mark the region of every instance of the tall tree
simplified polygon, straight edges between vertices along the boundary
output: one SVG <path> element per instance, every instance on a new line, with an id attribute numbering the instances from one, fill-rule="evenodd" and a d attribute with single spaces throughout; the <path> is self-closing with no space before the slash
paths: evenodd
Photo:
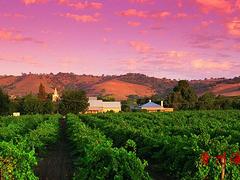
<path id="1" fill-rule="evenodd" d="M 46 93 L 44 85 L 41 83 L 39 87 L 38 98 L 42 100 L 46 100 L 47 96 L 47 93 Z"/>
<path id="2" fill-rule="evenodd" d="M 215 109 L 215 100 L 216 98 L 214 94 L 209 92 L 206 93 L 202 95 L 202 96 L 198 98 L 198 104 L 197 102 L 198 109 L 203 110 L 208 110 Z"/>
<path id="3" fill-rule="evenodd" d="M 88 99 L 85 92 L 81 90 L 65 90 L 62 95 L 61 100 L 59 104 L 59 112 L 62 114 L 73 113 L 77 114 L 81 112 L 85 112 L 87 109 L 89 105 L 88 103 Z"/>
<path id="4" fill-rule="evenodd" d="M 197 100 L 197 95 L 195 91 L 186 80 L 182 80 L 180 81 L 179 81 L 177 86 L 174 88 L 172 93 L 170 93 L 167 99 L 169 104 L 173 106 L 174 108 L 179 109 L 191 109 L 195 107 Z"/>
<path id="5" fill-rule="evenodd" d="M 0 115 L 4 115 L 8 114 L 10 105 L 10 100 L 8 94 L 6 93 L 0 88 Z"/>
<path id="6" fill-rule="evenodd" d="M 23 112 L 21 113 L 28 114 L 32 114 L 43 113 L 43 102 L 39 100 L 39 98 L 38 97 L 31 94 L 28 95 L 23 98 Z"/>

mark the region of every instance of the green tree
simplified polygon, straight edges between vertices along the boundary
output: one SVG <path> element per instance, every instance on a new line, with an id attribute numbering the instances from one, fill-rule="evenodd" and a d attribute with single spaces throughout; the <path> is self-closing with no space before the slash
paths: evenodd
<path id="1" fill-rule="evenodd" d="M 6 93 L 0 88 L 0 115 L 7 115 L 9 111 L 10 104 L 10 100 L 8 94 Z"/>
<path id="2" fill-rule="evenodd" d="M 123 100 L 122 102 L 121 100 L 121 110 L 124 112 L 130 112 L 131 111 L 130 106 L 127 100 Z"/>
<path id="3" fill-rule="evenodd" d="M 43 113 L 43 109 L 44 105 L 42 102 L 43 101 L 40 101 L 38 97 L 31 94 L 28 95 L 23 98 L 23 112 L 21 113 L 28 114 L 32 114 Z"/>
<path id="4" fill-rule="evenodd" d="M 168 105 L 170 105 L 177 109 L 191 109 L 195 108 L 195 107 L 197 100 L 197 95 L 195 91 L 186 80 L 183 80 L 179 81 L 177 86 L 174 88 L 172 93 L 170 93 L 167 99 L 168 103 Z"/>
<path id="5" fill-rule="evenodd" d="M 41 83 L 39 87 L 38 98 L 42 100 L 45 100 L 47 98 L 47 94 L 45 90 L 45 88 L 42 83 Z"/>
<path id="6" fill-rule="evenodd" d="M 216 98 L 214 94 L 210 92 L 208 92 L 202 95 L 202 96 L 198 98 L 198 106 L 197 104 L 198 109 L 203 110 L 208 110 L 215 109 L 215 102 Z"/>
<path id="7" fill-rule="evenodd" d="M 65 90 L 62 95 L 61 102 L 60 100 L 59 107 L 59 112 L 62 114 L 73 113 L 77 114 L 80 112 L 85 112 L 87 109 L 89 105 L 88 103 L 88 99 L 85 92 L 81 90 Z"/>
<path id="8" fill-rule="evenodd" d="M 105 95 L 100 95 L 96 98 L 98 98 L 98 100 L 102 100 L 107 102 L 111 101 L 115 101 L 115 99 L 113 95 L 112 94 L 109 94 Z"/>

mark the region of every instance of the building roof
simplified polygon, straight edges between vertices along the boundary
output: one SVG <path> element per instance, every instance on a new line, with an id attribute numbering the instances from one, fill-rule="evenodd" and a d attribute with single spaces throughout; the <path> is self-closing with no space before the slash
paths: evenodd
<path id="1" fill-rule="evenodd" d="M 98 99 L 94 97 L 90 97 L 88 103 L 89 101 L 89 109 L 93 109 L 106 108 L 121 108 L 121 102 L 104 102 L 101 100 L 96 100 Z"/>
<path id="2" fill-rule="evenodd" d="M 119 102 L 103 102 L 103 108 L 121 108 L 121 103 Z"/>
<path id="3" fill-rule="evenodd" d="M 88 103 L 89 101 L 89 106 L 92 107 L 102 107 L 103 105 L 102 106 L 103 102 L 102 100 L 89 100 Z"/>
<path id="4" fill-rule="evenodd" d="M 161 108 L 161 106 L 153 102 L 151 102 L 151 99 L 149 102 L 141 106 L 141 108 Z"/>
<path id="5" fill-rule="evenodd" d="M 97 97 L 89 97 L 89 100 L 97 100 Z"/>

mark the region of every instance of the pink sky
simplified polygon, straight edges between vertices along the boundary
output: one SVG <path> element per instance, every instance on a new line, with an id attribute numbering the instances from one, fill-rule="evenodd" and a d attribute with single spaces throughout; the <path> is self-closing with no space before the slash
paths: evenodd
<path id="1" fill-rule="evenodd" d="M 194 79 L 214 77 L 231 77 L 240 76 L 240 0 L 100 0 L 89 1 L 83 0 L 0 0 L 0 74 L 14 74 L 29 73 L 72 72 L 78 74 L 92 74 L 96 75 L 109 74 L 124 74 L 130 72 L 137 72 L 146 74 L 151 76 L 181 79 Z"/>

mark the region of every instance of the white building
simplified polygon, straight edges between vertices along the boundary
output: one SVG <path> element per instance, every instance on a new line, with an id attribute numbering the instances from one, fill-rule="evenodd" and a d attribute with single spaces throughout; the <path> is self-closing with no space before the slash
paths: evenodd
<path id="1" fill-rule="evenodd" d="M 146 110 L 148 112 L 172 112 L 175 110 L 172 108 L 165 108 L 163 105 L 163 101 L 161 101 L 161 105 L 159 105 L 155 103 L 150 100 L 149 101 L 149 102 L 139 107 L 143 110 Z"/>
<path id="2" fill-rule="evenodd" d="M 101 100 L 97 100 L 97 97 L 89 97 L 89 102 L 88 100 L 89 105 L 88 109 L 86 113 L 93 113 L 106 112 L 111 111 L 116 112 L 120 112 L 121 110 L 121 102 L 105 102 Z"/>

